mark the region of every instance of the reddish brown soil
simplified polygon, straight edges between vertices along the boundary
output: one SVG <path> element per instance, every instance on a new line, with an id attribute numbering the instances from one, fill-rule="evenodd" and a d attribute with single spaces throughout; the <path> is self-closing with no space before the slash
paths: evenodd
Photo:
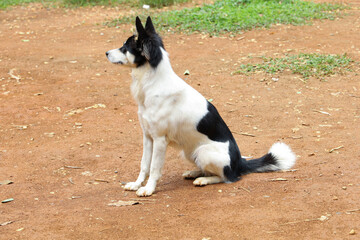
<path id="1" fill-rule="evenodd" d="M 346 17 L 332 21 L 317 21 L 311 26 L 276 26 L 267 30 L 256 30 L 232 37 L 210 37 L 203 35 L 163 34 L 165 45 L 170 55 L 174 70 L 207 98 L 211 98 L 234 133 L 243 155 L 257 157 L 265 153 L 275 141 L 280 140 L 289 144 L 299 157 L 293 172 L 252 174 L 233 184 L 221 184 L 195 188 L 190 181 L 181 178 L 182 171 L 191 169 L 191 165 L 180 159 L 176 150 L 169 148 L 163 176 L 153 197 L 139 199 L 134 192 L 124 192 L 121 183 L 136 180 L 142 149 L 141 131 L 136 114 L 137 108 L 130 94 L 129 87 L 131 80 L 128 69 L 109 63 L 105 57 L 105 51 L 121 46 L 133 26 L 126 25 L 115 28 L 104 27 L 101 23 L 110 18 L 118 16 L 119 10 L 100 7 L 74 10 L 46 9 L 36 4 L 0 12 L 0 110 L 0 181 L 11 180 L 14 184 L 0 185 L 0 200 L 14 198 L 10 203 L 0 203 L 0 238 L 1 239 L 358 239 L 360 232 L 360 151 L 360 91 L 359 70 L 356 65 L 353 72 L 329 77 L 324 81 L 313 78 L 304 83 L 299 76 L 286 72 L 274 76 L 259 74 L 247 76 L 231 74 L 240 64 L 259 60 L 259 56 L 282 56 L 286 53 L 317 52 L 328 54 L 346 54 L 360 62 L 360 6 L 358 1 L 352 0 L 353 8 Z M 139 200 L 139 205 L 116 207 L 107 205 L 113 201 Z M 187 68 L 190 72 L 190 76 L 182 76 Z M 249 133 L 255 137 L 240 134 Z M 273 181 L 280 178 L 287 181 Z M 349 234 L 352 229 L 356 235 Z"/>

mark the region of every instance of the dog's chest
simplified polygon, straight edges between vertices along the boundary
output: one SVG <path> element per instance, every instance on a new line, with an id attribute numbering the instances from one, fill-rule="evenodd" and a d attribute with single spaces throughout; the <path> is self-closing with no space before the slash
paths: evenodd
<path id="1" fill-rule="evenodd" d="M 158 93 L 150 96 L 144 95 L 144 102 L 139 104 L 139 116 L 141 119 L 144 129 L 149 129 L 149 131 L 164 131 L 168 129 L 170 124 L 172 126 L 173 117 L 176 112 L 178 97 L 172 95 L 168 95 L 164 93 Z"/>

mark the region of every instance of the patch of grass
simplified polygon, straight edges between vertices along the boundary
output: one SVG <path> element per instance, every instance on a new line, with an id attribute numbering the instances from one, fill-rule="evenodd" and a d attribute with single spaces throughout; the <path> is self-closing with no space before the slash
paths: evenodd
<path id="1" fill-rule="evenodd" d="M 150 7 L 155 7 L 159 8 L 160 7 L 172 5 L 178 3 L 182 3 L 190 1 L 188 0 L 139 0 L 141 6 L 145 4 L 148 5 L 152 6 Z"/>
<path id="2" fill-rule="evenodd" d="M 310 77 L 315 77 L 320 79 L 324 79 L 324 77 L 336 74 L 341 74 L 345 71 L 351 71 L 351 63 L 354 61 L 345 54 L 341 55 L 326 55 L 315 53 L 308 54 L 304 53 L 296 55 L 288 55 L 282 58 L 271 58 L 263 57 L 263 63 L 255 64 L 251 64 L 241 65 L 239 70 L 233 73 L 236 74 L 247 74 L 260 71 L 272 74 L 278 73 L 288 69 L 294 74 L 300 74 L 304 79 L 308 79 Z"/>
<path id="3" fill-rule="evenodd" d="M 96 5 L 105 6 L 111 6 L 123 4 L 128 4 L 131 6 L 135 6 L 137 5 L 139 1 L 137 0 L 61 0 L 57 0 L 65 7 L 73 7 L 92 6 L 98 6 Z"/>
<path id="4" fill-rule="evenodd" d="M 114 6 L 119 5 L 126 4 L 133 7 L 139 7 L 145 4 L 149 5 L 152 7 L 161 7 L 171 5 L 177 3 L 181 3 L 189 1 L 187 0 L 0 0 L 0 9 L 5 9 L 10 6 L 19 5 L 34 2 L 48 3 L 52 3 L 56 5 L 56 6 L 71 7 L 94 6 L 98 5 L 105 6 Z"/>
<path id="5" fill-rule="evenodd" d="M 5 9 L 9 7 L 10 6 L 19 5 L 32 2 L 40 2 L 40 0 L 1 0 L 0 3 L 0 9 Z"/>
<path id="6" fill-rule="evenodd" d="M 101 5 L 104 6 L 113 6 L 122 4 L 126 4 L 131 6 L 134 7 L 140 7 L 144 5 L 144 4 L 149 5 L 152 7 L 161 7 L 171 5 L 177 3 L 187 2 L 189 0 L 60 0 L 62 1 L 64 6 L 67 7 L 89 6 Z"/>
<path id="7" fill-rule="evenodd" d="M 228 32 L 238 33 L 244 30 L 250 30 L 254 28 L 267 28 L 276 23 L 300 25 L 307 24 L 313 19 L 333 19 L 340 14 L 338 10 L 345 9 L 345 5 L 333 4 L 328 4 L 324 3 L 320 4 L 312 2 L 299 0 L 219 0 L 211 4 L 205 4 L 200 7 L 181 9 L 183 10 L 155 13 L 153 18 L 157 24 L 158 29 L 171 29 L 177 31 L 186 32 L 190 33 L 196 31 L 214 34 Z M 134 16 L 130 16 L 115 20 L 109 24 L 114 25 L 124 23 L 134 22 Z"/>

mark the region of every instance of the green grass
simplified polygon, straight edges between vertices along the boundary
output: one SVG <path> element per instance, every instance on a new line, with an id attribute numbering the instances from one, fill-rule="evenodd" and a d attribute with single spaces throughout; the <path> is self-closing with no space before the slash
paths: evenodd
<path id="1" fill-rule="evenodd" d="M 307 1 L 296 0 L 219 0 L 211 4 L 205 4 L 200 7 L 181 9 L 183 10 L 154 13 L 153 19 L 154 19 L 158 29 L 170 29 L 177 31 L 191 33 L 196 31 L 214 34 L 223 33 L 227 32 L 238 33 L 245 30 L 250 30 L 254 28 L 267 28 L 276 23 L 300 25 L 307 24 L 314 19 L 333 19 L 340 15 L 338 10 L 343 10 L 345 6 L 337 4 L 320 4 Z M 134 23 L 134 16 L 129 16 L 112 21 L 109 25 L 112 26 L 124 23 Z M 145 15 L 149 12 L 142 13 L 138 15 Z"/>
<path id="2" fill-rule="evenodd" d="M 33 2 L 39 2 L 46 5 L 51 4 L 54 6 L 58 6 L 68 8 L 74 7 L 89 6 L 101 5 L 104 6 L 113 6 L 117 5 L 126 4 L 130 6 L 140 6 L 140 1 L 142 0 L 0 0 L 0 9 L 5 9 L 11 6 L 20 5 Z"/>
<path id="3" fill-rule="evenodd" d="M 0 0 L 0 9 L 5 9 L 10 6 L 19 5 L 32 2 L 40 2 L 40 0 Z"/>
<path id="4" fill-rule="evenodd" d="M 61 6 L 68 7 L 66 8 L 73 7 L 100 6 L 113 6 L 125 4 L 133 7 L 138 5 L 140 1 L 136 0 L 57 0 Z"/>
<path id="5" fill-rule="evenodd" d="M 187 0 L 0 0 L 0 9 L 5 9 L 11 6 L 20 5 L 33 2 L 40 2 L 44 4 L 51 3 L 56 6 L 60 6 L 68 8 L 74 7 L 91 6 L 101 5 L 102 6 L 112 6 L 121 5 L 125 4 L 132 7 L 141 7 L 145 4 L 149 5 L 152 7 L 161 7 L 171 5 L 177 3 L 181 3 L 189 1 Z"/>
<path id="6" fill-rule="evenodd" d="M 150 7 L 155 7 L 160 8 L 160 7 L 172 5 L 178 3 L 182 3 L 190 1 L 188 0 L 139 0 L 141 6 L 145 4 L 148 5 L 152 6 Z"/>
<path id="7" fill-rule="evenodd" d="M 264 72 L 272 74 L 282 72 L 285 70 L 290 70 L 294 74 L 300 74 L 304 79 L 308 79 L 310 77 L 315 77 L 320 79 L 324 79 L 324 77 L 336 74 L 341 74 L 345 71 L 352 71 L 351 64 L 354 61 L 345 54 L 341 55 L 326 55 L 315 53 L 308 54 L 302 53 L 297 55 L 288 55 L 282 58 L 271 58 L 263 57 L 263 63 L 255 64 L 251 64 L 241 65 L 239 70 L 233 73 L 236 74 L 247 74 L 257 72 Z"/>

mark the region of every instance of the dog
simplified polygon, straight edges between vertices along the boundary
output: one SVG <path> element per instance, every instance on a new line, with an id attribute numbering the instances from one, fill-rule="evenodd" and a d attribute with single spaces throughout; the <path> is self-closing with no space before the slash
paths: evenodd
<path id="1" fill-rule="evenodd" d="M 136 26 L 137 34 L 129 37 L 121 48 L 111 50 L 106 53 L 108 60 L 113 63 L 132 68 L 132 77 L 131 92 L 138 105 L 138 116 L 143 132 L 143 153 L 141 161 L 141 169 L 136 181 L 127 183 L 124 187 L 125 190 L 136 191 L 137 196 L 150 196 L 154 193 L 157 183 L 161 176 L 161 171 L 164 163 L 167 146 L 172 142 L 182 150 L 182 155 L 197 166 L 197 170 L 184 172 L 183 177 L 195 179 L 192 184 L 199 186 L 224 182 L 234 182 L 239 180 L 243 175 L 255 172 L 265 172 L 289 169 L 295 164 L 296 156 L 286 143 L 278 142 L 271 147 L 268 153 L 258 159 L 248 160 L 242 158 L 237 144 L 230 130 L 219 114 L 216 108 L 197 91 L 181 79 L 173 70 L 170 63 L 168 54 L 165 49 L 161 38 L 155 29 L 150 16 L 146 21 L 145 28 L 142 24 L 140 19 L 136 16 Z M 148 177 L 148 181 L 144 187 L 143 184 Z"/>

